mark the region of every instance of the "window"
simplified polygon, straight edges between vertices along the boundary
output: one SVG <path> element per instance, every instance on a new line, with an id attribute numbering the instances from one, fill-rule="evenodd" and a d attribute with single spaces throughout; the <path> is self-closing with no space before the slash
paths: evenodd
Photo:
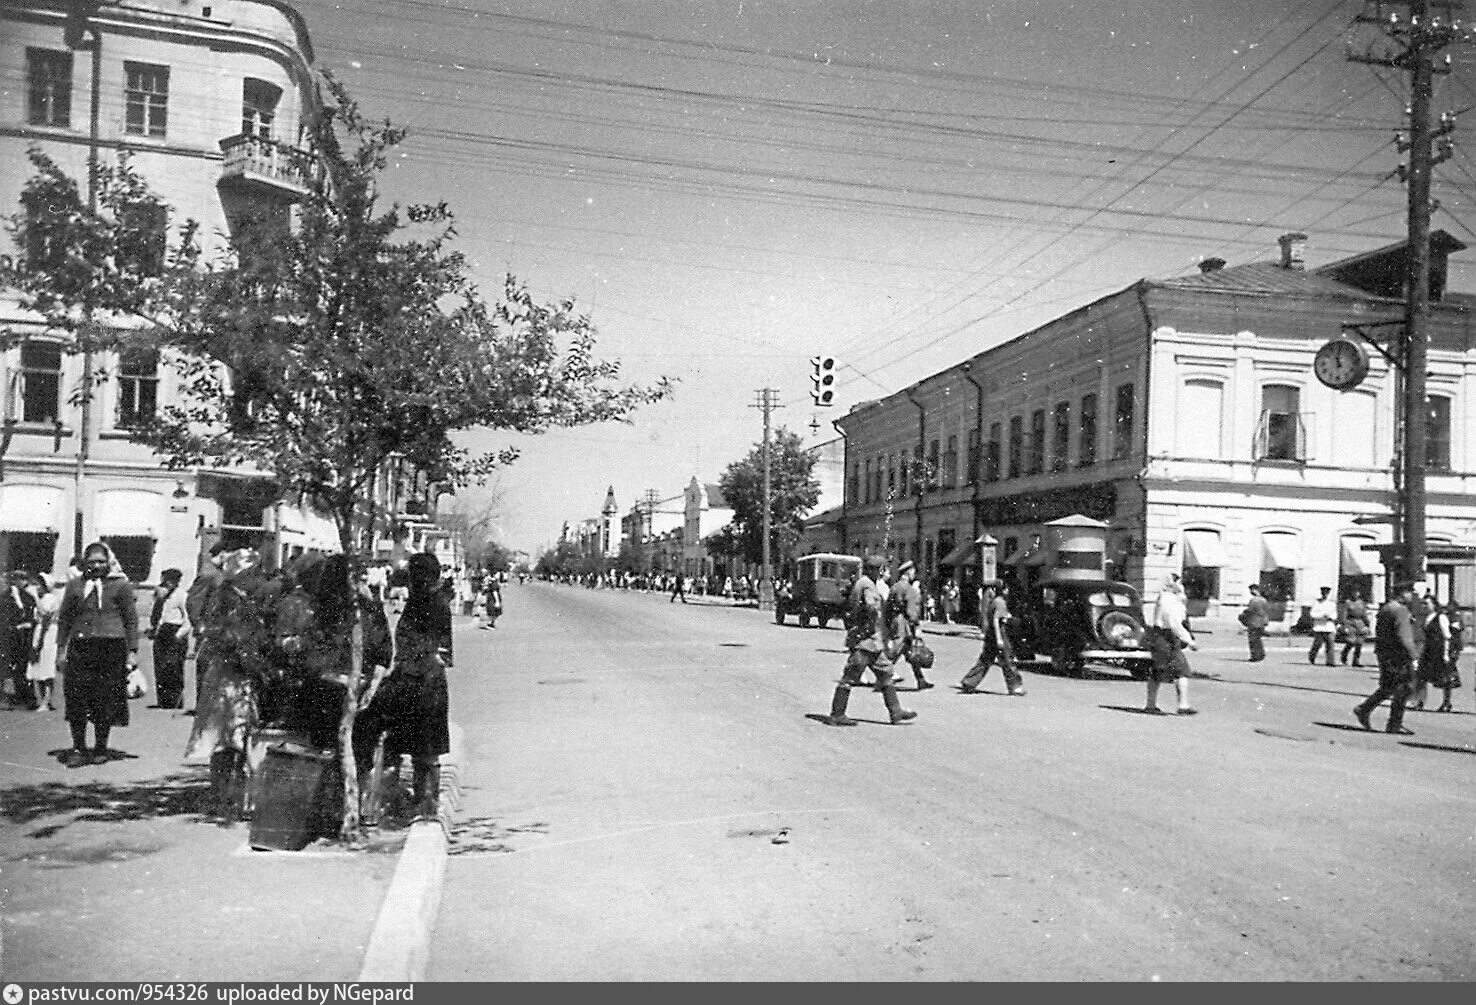
<path id="1" fill-rule="evenodd" d="M 1079 423 L 1078 466 L 1083 467 L 1091 466 L 1095 463 L 1097 454 L 1097 422 L 1098 396 L 1094 393 L 1082 396 Z"/>
<path id="2" fill-rule="evenodd" d="M 943 462 L 943 487 L 952 488 L 958 484 L 958 435 L 949 435 L 947 439 Z"/>
<path id="3" fill-rule="evenodd" d="M 1070 424 L 1070 404 L 1064 401 L 1056 404 L 1054 411 L 1053 441 L 1051 467 L 1052 472 L 1059 472 L 1067 469 L 1071 429 Z"/>
<path id="4" fill-rule="evenodd" d="M 985 464 L 985 481 L 997 481 L 1001 475 L 1002 447 L 1002 430 L 1001 423 L 991 423 L 989 434 L 989 438 L 986 449 Z"/>
<path id="5" fill-rule="evenodd" d="M 133 583 L 144 583 L 150 578 L 156 542 L 152 537 L 142 536 L 110 536 L 103 539 L 112 551 L 123 571 Z"/>
<path id="6" fill-rule="evenodd" d="M 1019 477 L 1021 472 L 1023 437 L 1023 420 L 1021 416 L 1015 416 L 1010 419 L 1009 429 L 1008 462 L 1007 477 L 1012 478 Z"/>
<path id="7" fill-rule="evenodd" d="M 873 483 L 872 476 L 872 463 L 869 459 L 865 461 L 865 474 L 864 478 L 865 494 L 863 502 L 869 504 L 872 500 L 872 487 Z"/>
<path id="8" fill-rule="evenodd" d="M 1255 455 L 1258 460 L 1304 461 L 1306 438 L 1301 415 L 1299 411 L 1300 392 L 1297 387 L 1286 385 L 1266 385 L 1262 391 L 1262 409 L 1258 425 Z"/>
<path id="9" fill-rule="evenodd" d="M 27 48 L 28 124 L 55 127 L 70 127 L 72 76 L 72 56 L 71 52 Z"/>
<path id="10" fill-rule="evenodd" d="M 849 481 L 849 490 L 848 494 L 851 502 L 853 505 L 859 502 L 860 496 L 860 469 L 859 464 L 853 464 Z"/>
<path id="11" fill-rule="evenodd" d="M 243 81 L 242 135 L 267 140 L 272 138 L 275 115 L 282 91 L 277 86 L 262 80 L 247 78 Z"/>
<path id="12" fill-rule="evenodd" d="M 1427 468 L 1438 471 L 1450 471 L 1452 466 L 1451 447 L 1451 399 L 1443 396 L 1429 396 L 1428 401 L 1426 455 Z"/>
<path id="13" fill-rule="evenodd" d="M 54 569 L 56 545 L 59 537 L 53 532 L 0 532 L 0 537 L 4 542 L 6 568 L 50 575 Z"/>
<path id="14" fill-rule="evenodd" d="M 978 482 L 980 475 L 980 462 L 981 458 L 980 445 L 980 434 L 977 428 L 968 430 L 967 439 L 966 484 L 972 486 Z"/>
<path id="15" fill-rule="evenodd" d="M 1221 442 L 1223 423 L 1222 418 L 1224 395 L 1223 384 L 1217 380 L 1192 378 L 1185 381 L 1180 391 L 1180 402 L 1174 417 L 1174 432 L 1177 457 L 1189 459 L 1216 459 L 1222 456 Z"/>
<path id="16" fill-rule="evenodd" d="M 926 478 L 922 449 L 920 445 L 913 448 L 913 477 L 912 494 L 921 496 Z"/>
<path id="17" fill-rule="evenodd" d="M 895 498 L 897 485 L 896 484 L 896 461 L 895 454 L 888 454 L 887 461 L 887 479 L 886 484 L 887 494 L 889 498 Z"/>
<path id="18" fill-rule="evenodd" d="M 61 367 L 62 350 L 60 344 L 45 342 L 26 342 L 21 348 L 21 365 L 19 373 L 20 420 L 27 423 L 56 423 L 60 413 Z"/>
<path id="19" fill-rule="evenodd" d="M 151 349 L 133 349 L 124 351 L 120 359 L 118 424 L 119 428 L 131 428 L 142 424 L 154 416 L 157 402 L 158 368 L 158 354 Z"/>
<path id="20" fill-rule="evenodd" d="M 908 459 L 907 450 L 902 450 L 900 458 L 900 496 L 904 497 L 909 494 L 911 481 L 910 474 L 911 466 Z"/>
<path id="21" fill-rule="evenodd" d="M 940 480 L 940 461 L 939 440 L 934 439 L 929 442 L 927 464 L 926 487 L 929 492 L 938 490 Z"/>
<path id="22" fill-rule="evenodd" d="M 884 456 L 879 454 L 875 459 L 875 483 L 874 496 L 877 501 L 881 501 L 885 498 L 883 489 L 884 479 Z"/>
<path id="23" fill-rule="evenodd" d="M 167 66 L 125 61 L 126 88 L 125 93 L 125 130 L 128 134 L 162 138 L 166 135 L 169 71 Z"/>
<path id="24" fill-rule="evenodd" d="M 1135 389 L 1132 382 L 1118 386 L 1116 393 L 1114 419 L 1114 440 L 1112 459 L 1117 460 L 1128 458 L 1132 455 L 1132 442 L 1134 431 Z"/>
<path id="25" fill-rule="evenodd" d="M 1031 419 L 1031 432 L 1029 454 L 1028 474 L 1038 474 L 1044 471 L 1044 463 L 1046 442 L 1046 414 L 1044 409 L 1037 409 L 1032 412 Z"/>

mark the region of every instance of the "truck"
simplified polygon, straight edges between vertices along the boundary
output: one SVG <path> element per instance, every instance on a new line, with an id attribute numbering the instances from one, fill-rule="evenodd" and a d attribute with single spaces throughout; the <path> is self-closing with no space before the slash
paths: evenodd
<path id="1" fill-rule="evenodd" d="M 856 556 L 834 553 L 814 553 L 796 559 L 794 576 L 780 590 L 775 603 L 775 624 L 784 625 L 786 617 L 795 616 L 800 627 L 809 627 L 814 620 L 824 629 L 831 619 L 843 619 L 850 589 L 860 574 L 862 561 Z"/>

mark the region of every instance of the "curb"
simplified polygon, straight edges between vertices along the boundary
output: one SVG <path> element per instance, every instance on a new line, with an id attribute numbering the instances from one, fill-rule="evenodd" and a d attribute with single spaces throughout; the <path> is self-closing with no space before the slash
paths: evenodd
<path id="1" fill-rule="evenodd" d="M 433 928 L 437 917 L 444 878 L 452 816 L 460 807 L 463 730 L 453 722 L 450 726 L 450 753 L 441 756 L 439 819 L 412 824 L 373 929 L 358 978 L 360 982 L 416 982 L 424 979 Z"/>

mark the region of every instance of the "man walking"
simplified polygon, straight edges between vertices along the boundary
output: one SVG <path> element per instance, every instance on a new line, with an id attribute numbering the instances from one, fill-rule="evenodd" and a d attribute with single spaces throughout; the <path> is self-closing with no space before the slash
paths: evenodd
<path id="1" fill-rule="evenodd" d="M 29 588 L 29 578 L 25 570 L 13 570 L 9 573 L 3 616 L 0 616 L 0 629 L 4 636 L 0 641 L 0 650 L 4 653 L 6 673 L 13 685 L 12 707 L 35 710 L 38 706 L 33 690 L 26 676 L 33 652 L 33 639 L 36 617 L 36 601 Z"/>
<path id="2" fill-rule="evenodd" d="M 184 672 L 190 629 L 184 591 L 180 589 L 182 570 L 170 567 L 161 573 L 160 587 L 152 606 L 148 636 L 152 641 L 155 691 L 158 707 L 164 709 L 183 709 Z"/>
<path id="3" fill-rule="evenodd" d="M 897 724 L 916 718 L 916 712 L 902 708 L 897 697 L 886 652 L 882 602 L 876 586 L 882 563 L 881 559 L 873 556 L 863 560 L 863 573 L 853 586 L 847 609 L 847 645 L 849 652 L 841 680 L 834 692 L 830 713 L 825 721 L 832 726 L 855 726 L 858 722 L 846 715 L 851 688 L 861 686 L 861 676 L 868 669 L 874 673 L 892 724 Z"/>
<path id="4" fill-rule="evenodd" d="M 1318 652 L 1325 649 L 1327 667 L 1335 666 L 1334 653 L 1334 636 L 1337 620 L 1337 609 L 1335 601 L 1330 597 L 1331 588 L 1325 586 L 1320 589 L 1320 598 L 1312 604 L 1309 613 L 1312 624 L 1312 643 L 1308 658 L 1310 664 L 1316 665 Z"/>
<path id="5" fill-rule="evenodd" d="M 1376 616 L 1375 652 L 1379 665 L 1379 682 L 1377 690 L 1353 709 L 1353 713 L 1365 730 L 1373 730 L 1369 715 L 1385 698 L 1391 702 L 1386 729 L 1389 733 L 1411 735 L 1413 731 L 1403 726 L 1405 703 L 1413 687 L 1415 658 L 1417 654 L 1409 607 L 1413 594 L 1413 584 L 1404 581 L 1395 587 L 1394 596 L 1381 607 Z"/>
<path id="6" fill-rule="evenodd" d="M 993 599 L 989 601 L 987 610 L 983 615 L 985 636 L 982 651 L 975 664 L 960 682 L 960 690 L 965 693 L 975 693 L 996 659 L 1000 664 L 1010 695 L 1025 696 L 1022 678 L 1015 667 L 1012 642 L 1009 637 L 1008 624 L 1013 618 L 1008 605 L 1009 585 L 997 580 L 985 585 L 994 587 Z"/>
<path id="7" fill-rule="evenodd" d="M 916 579 L 915 563 L 908 559 L 899 568 L 897 584 L 892 586 L 885 604 L 890 659 L 893 665 L 907 658 L 919 628 L 922 615 L 922 601 L 920 587 Z M 918 691 L 933 688 L 933 684 L 925 679 L 922 669 L 913 664 L 913 671 Z"/>
<path id="8" fill-rule="evenodd" d="M 1249 584 L 1247 588 L 1250 595 L 1240 616 L 1240 620 L 1246 631 L 1249 650 L 1249 662 L 1259 662 L 1265 660 L 1264 638 L 1265 630 L 1270 621 L 1268 605 L 1263 597 L 1257 584 Z"/>

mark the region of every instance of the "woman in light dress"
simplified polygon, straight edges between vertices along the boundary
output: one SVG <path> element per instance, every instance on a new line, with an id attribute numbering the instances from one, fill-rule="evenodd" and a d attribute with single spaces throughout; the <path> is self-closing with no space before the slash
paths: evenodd
<path id="1" fill-rule="evenodd" d="M 34 691 L 37 709 L 55 710 L 54 697 L 57 656 L 57 615 L 62 597 L 62 591 L 54 588 L 48 576 L 41 574 L 34 578 L 37 598 L 31 662 L 28 666 L 26 676 Z"/>

